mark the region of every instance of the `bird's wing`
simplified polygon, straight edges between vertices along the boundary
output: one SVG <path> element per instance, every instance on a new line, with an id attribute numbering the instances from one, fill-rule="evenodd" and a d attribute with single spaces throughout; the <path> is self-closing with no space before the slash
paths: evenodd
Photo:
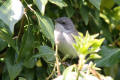
<path id="1" fill-rule="evenodd" d="M 79 36 L 78 33 L 78 31 L 76 30 L 71 31 L 67 30 L 68 31 L 64 31 L 63 34 L 68 40 L 70 40 L 75 43 L 75 39 L 74 39 L 73 35 L 78 36 Z"/>
<path id="2" fill-rule="evenodd" d="M 65 33 L 67 32 L 63 32 L 63 35 L 66 41 L 72 45 L 74 43 L 75 43 L 74 37 L 71 35 L 73 34 L 69 32 Z"/>

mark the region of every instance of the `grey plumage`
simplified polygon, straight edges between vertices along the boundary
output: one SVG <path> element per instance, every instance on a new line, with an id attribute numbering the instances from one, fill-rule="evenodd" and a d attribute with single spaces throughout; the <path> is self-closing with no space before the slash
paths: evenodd
<path id="1" fill-rule="evenodd" d="M 55 38 L 55 43 L 58 44 L 58 48 L 65 56 L 66 57 L 70 57 L 68 58 L 73 57 L 73 58 L 77 57 L 77 53 L 72 44 L 76 42 L 75 41 L 72 35 L 73 34 L 74 35 L 78 35 L 78 34 L 77 30 L 76 30 L 74 25 L 72 21 L 70 21 L 72 20 L 66 17 L 62 17 L 55 20 L 56 23 L 55 24 L 54 36 Z"/>

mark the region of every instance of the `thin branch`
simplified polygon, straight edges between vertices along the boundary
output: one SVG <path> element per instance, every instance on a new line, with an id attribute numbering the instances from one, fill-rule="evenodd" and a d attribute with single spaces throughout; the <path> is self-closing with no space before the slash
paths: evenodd
<path id="1" fill-rule="evenodd" d="M 48 80 L 52 77 L 54 73 L 56 68 L 56 64 L 55 64 L 53 69 L 51 73 L 46 79 L 47 80 Z"/>
<path id="2" fill-rule="evenodd" d="M 56 53 L 55 54 L 56 60 L 57 72 L 58 76 L 60 76 L 61 75 L 60 70 L 59 64 L 58 53 L 58 45 L 56 43 Z"/>

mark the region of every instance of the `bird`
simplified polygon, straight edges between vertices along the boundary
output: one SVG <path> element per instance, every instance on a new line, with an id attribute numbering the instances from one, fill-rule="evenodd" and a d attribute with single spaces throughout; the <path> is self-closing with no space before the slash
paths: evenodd
<path id="1" fill-rule="evenodd" d="M 55 18 L 55 23 L 54 36 L 55 44 L 58 45 L 58 49 L 64 56 L 64 60 L 68 58 L 74 58 L 78 57 L 78 56 L 77 52 L 73 46 L 73 43 L 75 43 L 75 40 L 73 36 L 74 35 L 78 36 L 78 32 L 75 27 L 71 19 L 67 17 L 61 17 L 56 19 Z"/>

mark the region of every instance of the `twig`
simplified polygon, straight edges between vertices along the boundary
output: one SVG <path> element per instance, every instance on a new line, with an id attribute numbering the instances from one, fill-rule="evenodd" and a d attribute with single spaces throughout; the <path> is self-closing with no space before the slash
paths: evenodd
<path id="1" fill-rule="evenodd" d="M 89 68 L 91 73 L 95 76 L 100 80 L 102 80 L 100 74 L 98 72 L 91 68 Z"/>
<path id="2" fill-rule="evenodd" d="M 55 64 L 53 69 L 51 73 L 46 79 L 47 80 L 49 80 L 52 76 L 54 73 L 56 68 L 56 64 Z"/>
<path id="3" fill-rule="evenodd" d="M 59 64 L 58 53 L 58 45 L 56 43 L 56 54 L 55 52 L 56 61 L 57 73 L 59 77 L 61 75 L 60 70 Z"/>

